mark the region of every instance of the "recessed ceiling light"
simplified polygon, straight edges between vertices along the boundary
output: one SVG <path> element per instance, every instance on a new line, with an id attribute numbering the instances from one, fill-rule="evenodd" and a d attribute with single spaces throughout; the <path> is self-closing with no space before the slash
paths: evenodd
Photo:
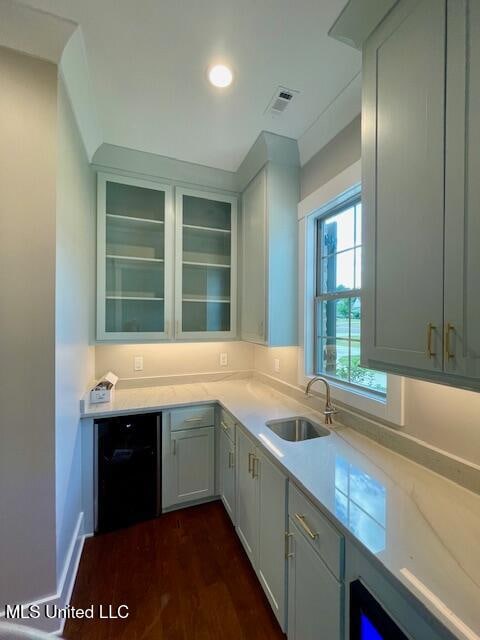
<path id="1" fill-rule="evenodd" d="M 216 87 L 223 88 L 229 86 L 232 82 L 233 78 L 233 74 L 230 68 L 221 64 L 217 64 L 219 65 L 215 65 L 209 69 L 208 76 L 210 83 Z"/>

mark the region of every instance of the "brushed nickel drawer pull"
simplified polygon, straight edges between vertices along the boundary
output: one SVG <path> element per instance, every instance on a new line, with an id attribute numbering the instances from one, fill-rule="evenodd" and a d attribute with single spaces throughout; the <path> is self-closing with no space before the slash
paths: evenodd
<path id="1" fill-rule="evenodd" d="M 221 421 L 221 425 L 224 431 L 227 432 L 228 432 L 229 428 L 227 424 L 223 421 Z"/>
<path id="2" fill-rule="evenodd" d="M 436 356 L 436 351 L 435 353 L 432 349 L 432 335 L 435 330 L 436 330 L 436 326 L 432 323 L 428 323 L 427 328 L 427 348 L 426 353 L 428 358 L 431 358 Z"/>
<path id="3" fill-rule="evenodd" d="M 297 513 L 295 513 L 295 517 L 309 537 L 313 540 L 316 540 L 319 536 L 319 534 L 313 531 L 312 530 L 306 522 L 305 516 Z"/>
<path id="4" fill-rule="evenodd" d="M 194 422 L 198 422 L 202 420 L 202 418 L 188 418 L 190 419 L 186 419 L 185 422 L 188 423 Z"/>
<path id="5" fill-rule="evenodd" d="M 176 439 L 173 439 L 173 452 L 172 450 L 173 455 L 176 455 Z"/>
<path id="6" fill-rule="evenodd" d="M 229 468 L 233 468 L 234 466 L 234 452 L 230 451 L 229 452 Z"/>

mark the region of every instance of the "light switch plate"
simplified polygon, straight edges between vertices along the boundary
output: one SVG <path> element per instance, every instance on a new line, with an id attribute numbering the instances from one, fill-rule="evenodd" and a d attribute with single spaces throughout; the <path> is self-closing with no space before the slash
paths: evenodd
<path id="1" fill-rule="evenodd" d="M 228 364 L 228 356 L 227 352 L 221 352 L 220 355 L 220 366 L 227 366 Z"/>
<path id="2" fill-rule="evenodd" d="M 137 371 L 143 371 L 143 356 L 135 356 L 134 359 L 134 370 Z"/>
<path id="3" fill-rule="evenodd" d="M 274 370 L 275 372 L 279 372 L 280 370 L 280 360 L 279 358 L 275 358 L 274 361 Z"/>

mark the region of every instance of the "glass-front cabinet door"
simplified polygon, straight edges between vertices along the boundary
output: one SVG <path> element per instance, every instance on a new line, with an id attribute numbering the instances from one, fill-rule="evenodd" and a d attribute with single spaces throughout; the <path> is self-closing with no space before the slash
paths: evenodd
<path id="1" fill-rule="evenodd" d="M 97 265 L 97 336 L 98 340 L 119 339 L 168 339 L 172 336 L 173 258 L 173 211 L 172 190 L 171 186 L 120 176 L 98 174 L 97 241 L 98 246 Z"/>
<path id="2" fill-rule="evenodd" d="M 236 333 L 236 306 L 237 212 L 237 198 L 212 193 L 176 188 L 176 311 L 175 334 L 179 338 L 212 339 L 234 337 Z"/>

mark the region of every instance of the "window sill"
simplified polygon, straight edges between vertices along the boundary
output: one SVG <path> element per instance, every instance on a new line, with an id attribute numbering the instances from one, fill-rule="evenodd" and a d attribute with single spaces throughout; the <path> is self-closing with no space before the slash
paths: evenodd
<path id="1" fill-rule="evenodd" d="M 365 387 L 362 387 L 358 385 L 350 384 L 328 374 L 320 373 L 306 377 L 311 380 L 317 375 L 321 377 L 325 377 L 328 381 L 332 390 L 336 389 L 340 392 L 372 400 L 381 404 L 386 404 L 387 398 L 387 393 L 376 392 Z"/>

